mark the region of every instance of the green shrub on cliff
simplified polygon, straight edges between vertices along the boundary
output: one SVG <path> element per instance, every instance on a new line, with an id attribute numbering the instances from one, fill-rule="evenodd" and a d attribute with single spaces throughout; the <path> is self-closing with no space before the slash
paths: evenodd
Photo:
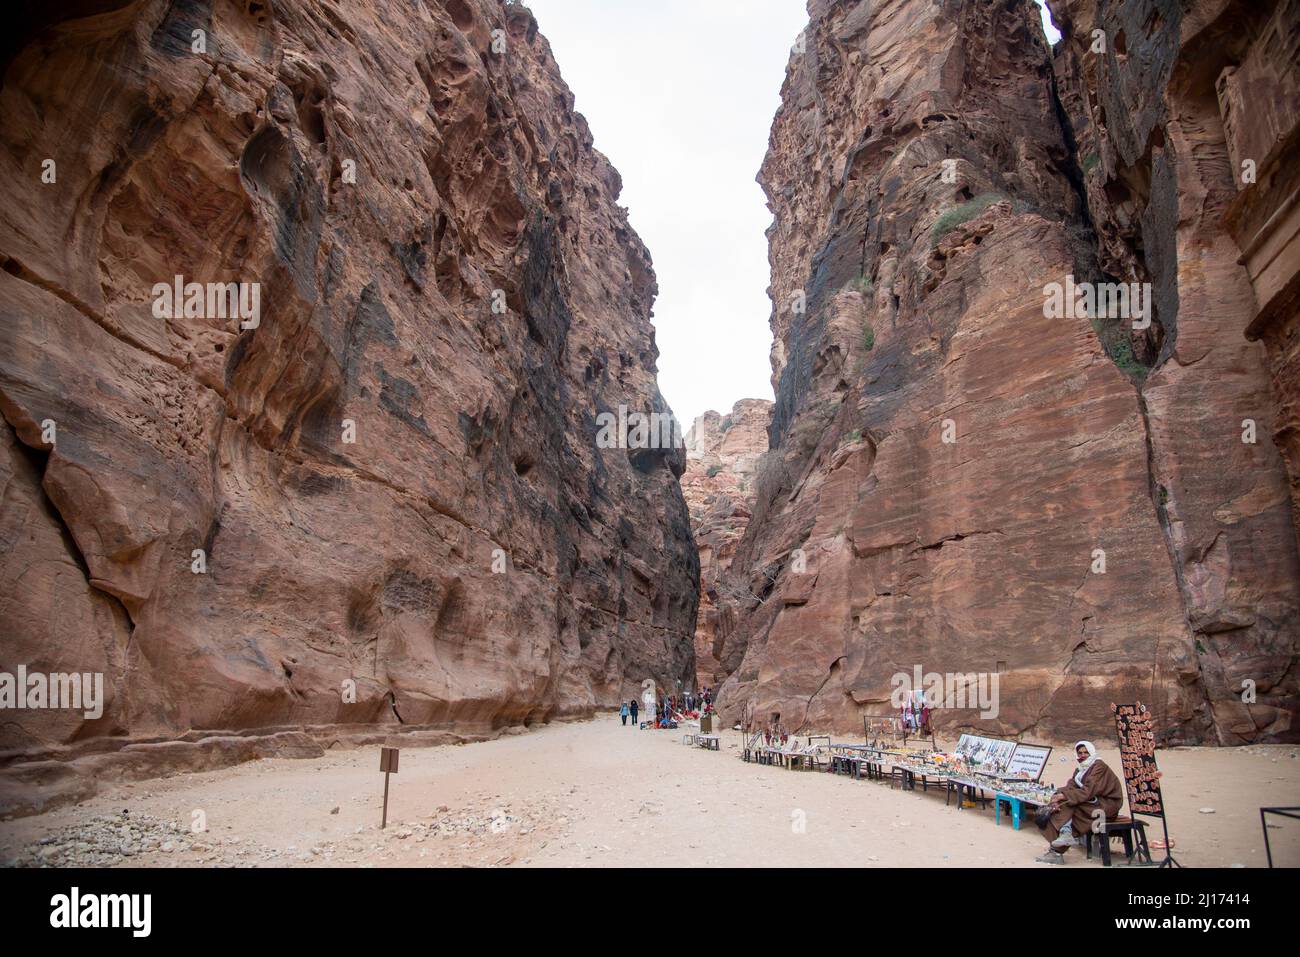
<path id="1" fill-rule="evenodd" d="M 932 247 L 937 246 L 942 237 L 960 225 L 976 217 L 990 206 L 1007 198 L 1004 194 L 993 192 L 981 194 L 941 215 L 932 228 Z"/>
<path id="2" fill-rule="evenodd" d="M 1094 318 L 1089 321 L 1093 327 L 1106 354 L 1119 369 L 1136 382 L 1141 383 L 1150 371 L 1134 354 L 1131 342 L 1123 328 L 1103 324 L 1100 320 Z"/>

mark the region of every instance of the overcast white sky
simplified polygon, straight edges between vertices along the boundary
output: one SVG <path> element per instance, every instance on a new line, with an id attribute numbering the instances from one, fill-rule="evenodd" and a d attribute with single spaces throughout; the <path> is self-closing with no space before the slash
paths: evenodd
<path id="1" fill-rule="evenodd" d="M 804 0 L 526 0 L 550 43 L 578 110 L 587 117 L 596 145 L 619 171 L 625 184 L 620 200 L 652 256 L 659 284 L 655 314 L 660 389 L 685 429 L 707 408 L 725 412 L 741 397 L 770 398 L 769 274 L 765 231 L 772 219 L 755 177 L 767 148 L 768 131 L 777 107 L 790 48 L 808 20 Z"/>

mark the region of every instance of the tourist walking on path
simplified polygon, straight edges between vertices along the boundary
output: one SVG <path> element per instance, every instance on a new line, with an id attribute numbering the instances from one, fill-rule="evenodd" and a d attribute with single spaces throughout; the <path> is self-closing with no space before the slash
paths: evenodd
<path id="1" fill-rule="evenodd" d="M 630 711 L 629 707 L 627 702 L 623 702 L 621 706 L 620 713 L 621 721 L 623 726 L 626 726 Z"/>
<path id="2" fill-rule="evenodd" d="M 638 726 L 638 704 L 635 698 L 630 701 L 631 718 L 634 727 Z"/>

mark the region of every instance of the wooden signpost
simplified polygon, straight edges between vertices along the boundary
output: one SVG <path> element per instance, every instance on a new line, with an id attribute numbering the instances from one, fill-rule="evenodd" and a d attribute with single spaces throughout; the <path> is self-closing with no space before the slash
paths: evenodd
<path id="1" fill-rule="evenodd" d="M 1161 818 L 1164 835 L 1165 860 L 1160 863 L 1160 867 L 1181 867 L 1172 855 L 1159 780 L 1161 776 L 1155 757 L 1155 740 L 1151 716 L 1145 705 L 1139 702 L 1129 705 L 1111 705 L 1115 720 L 1130 813 L 1157 817 Z"/>
<path id="2" fill-rule="evenodd" d="M 381 829 L 386 828 L 389 787 L 389 774 L 398 772 L 399 756 L 399 748 L 381 747 L 381 757 L 380 770 L 385 773 L 385 779 L 383 805 L 383 815 L 381 823 Z"/>

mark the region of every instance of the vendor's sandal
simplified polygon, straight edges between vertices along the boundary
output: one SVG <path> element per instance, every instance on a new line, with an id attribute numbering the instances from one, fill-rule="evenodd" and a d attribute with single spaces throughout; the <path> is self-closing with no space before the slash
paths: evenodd
<path id="1" fill-rule="evenodd" d="M 1064 854 L 1049 849 L 1034 860 L 1041 863 L 1062 865 L 1065 863 Z"/>

